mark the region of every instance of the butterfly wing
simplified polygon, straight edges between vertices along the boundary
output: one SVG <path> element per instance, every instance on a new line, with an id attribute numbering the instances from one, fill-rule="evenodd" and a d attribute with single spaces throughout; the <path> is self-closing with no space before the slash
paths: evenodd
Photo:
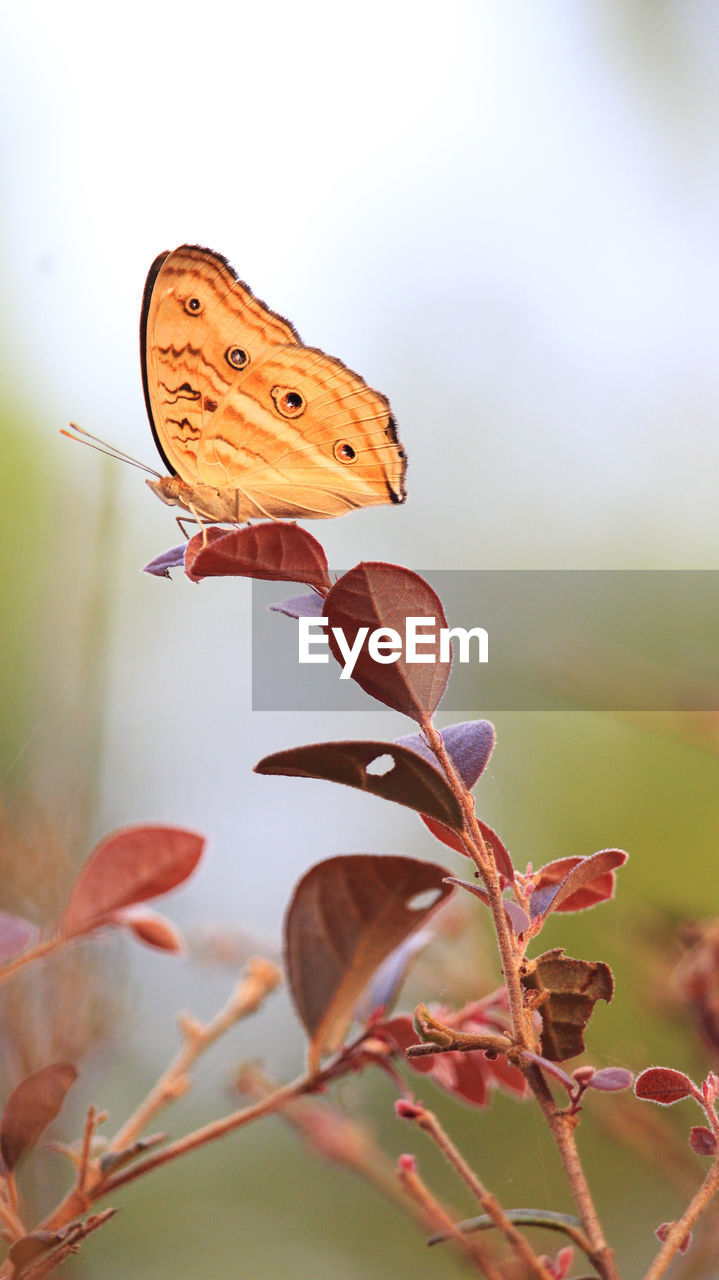
<path id="1" fill-rule="evenodd" d="M 358 506 L 404 501 L 405 458 L 387 400 L 341 363 L 318 350 L 304 347 L 292 325 L 262 304 L 235 275 L 226 260 L 206 249 L 185 246 L 156 260 L 148 276 L 141 325 L 143 372 L 147 408 L 157 446 L 169 470 L 191 485 L 208 485 L 223 493 L 239 493 L 238 509 L 277 517 L 334 516 Z"/>

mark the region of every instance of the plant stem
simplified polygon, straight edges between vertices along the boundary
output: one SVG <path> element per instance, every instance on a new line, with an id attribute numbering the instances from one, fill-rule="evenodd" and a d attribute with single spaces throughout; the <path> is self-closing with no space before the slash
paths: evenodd
<path id="1" fill-rule="evenodd" d="M 19 953 L 0 968 L 0 984 L 16 974 L 28 965 L 58 951 L 66 944 L 66 940 L 54 933 L 51 937 L 38 942 L 33 946 Z"/>
<path id="2" fill-rule="evenodd" d="M 503 1271 L 499 1270 L 487 1256 L 481 1245 L 477 1248 L 477 1242 L 468 1240 L 457 1228 L 452 1220 L 431 1192 L 415 1169 L 400 1163 L 397 1171 L 400 1182 L 407 1194 L 418 1207 L 429 1229 L 442 1231 L 460 1247 L 483 1273 L 488 1280 L 503 1280 Z"/>
<path id="3" fill-rule="evenodd" d="M 440 733 L 428 718 L 421 727 L 432 750 L 441 764 L 465 817 L 466 847 L 482 876 L 488 895 L 500 952 L 502 969 L 507 989 L 513 1033 L 516 1043 L 525 1048 L 532 1048 L 532 1038 L 525 1008 L 513 941 L 503 905 L 501 887 L 494 859 L 488 850 L 477 821 L 473 799 L 455 770 Z"/>
<path id="4" fill-rule="evenodd" d="M 465 846 L 472 857 L 483 879 L 488 895 L 500 952 L 502 969 L 507 989 L 513 1036 L 518 1047 L 530 1050 L 534 1047 L 530 1019 L 525 1009 L 516 950 L 503 906 L 501 886 L 495 863 L 487 847 L 477 821 L 473 799 L 455 770 L 440 733 L 428 719 L 421 725 L 427 741 L 440 763 L 465 816 Z M 525 1064 L 521 1068 L 544 1114 L 557 1147 L 585 1230 L 591 1245 L 591 1259 L 605 1280 L 619 1280 L 612 1251 L 607 1245 L 579 1157 L 574 1137 L 576 1117 L 569 1117 L 558 1109 L 539 1067 Z"/>
<path id="5" fill-rule="evenodd" d="M 551 1274 L 538 1259 L 524 1237 L 508 1217 L 493 1194 L 489 1192 L 465 1160 L 442 1126 L 434 1113 L 423 1108 L 417 1119 L 419 1126 L 430 1135 L 444 1155 L 470 1189 L 485 1211 L 510 1244 L 518 1257 L 537 1280 L 551 1280 Z"/>
<path id="6" fill-rule="evenodd" d="M 659 1280 L 678 1251 L 681 1244 L 692 1227 L 719 1189 L 719 1160 L 715 1160 L 704 1181 L 680 1219 L 674 1223 L 657 1255 L 646 1274 L 643 1280 Z"/>
<path id="7" fill-rule="evenodd" d="M 205 1027 L 186 1017 L 180 1022 L 186 1040 L 179 1052 L 142 1103 L 111 1140 L 108 1151 L 121 1151 L 135 1141 L 158 1112 L 181 1095 L 187 1087 L 187 1074 L 200 1056 L 238 1021 L 256 1011 L 267 995 L 281 983 L 282 975 L 278 967 L 261 957 L 254 957 L 248 962 L 245 976 L 225 1005 Z"/>

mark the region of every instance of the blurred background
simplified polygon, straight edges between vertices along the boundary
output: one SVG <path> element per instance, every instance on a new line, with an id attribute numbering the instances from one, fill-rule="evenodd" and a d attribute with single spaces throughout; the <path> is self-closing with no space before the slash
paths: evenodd
<path id="1" fill-rule="evenodd" d="M 250 584 L 154 580 L 138 570 L 178 538 L 173 515 L 146 490 L 141 475 L 60 437 L 70 419 L 156 467 L 141 389 L 137 333 L 144 276 L 158 251 L 195 241 L 222 252 L 267 303 L 293 321 L 305 341 L 337 355 L 390 397 L 409 457 L 409 502 L 310 527 L 336 566 L 382 558 L 417 568 L 715 568 L 719 543 L 719 321 L 719 30 L 713 3 L 610 0 L 601 5 L 466 2 L 331 4 L 128 3 L 114 17 L 78 0 L 6 5 L 2 21 L 2 410 L 0 639 L 1 906 L 43 922 L 56 914 L 72 872 L 102 833 L 127 822 L 168 821 L 206 832 L 211 846 L 199 874 L 163 908 L 188 935 L 188 957 L 172 959 L 123 942 L 97 942 L 62 967 L 39 969 L 6 1005 L 7 1090 L 22 1072 L 71 1053 L 82 1067 L 64 1132 L 73 1137 L 89 1100 L 108 1107 L 117 1126 L 174 1053 L 179 1008 L 207 1018 L 226 998 L 244 954 L 279 954 L 282 917 L 296 879 L 317 859 L 344 851 L 402 852 L 467 865 L 432 842 L 412 813 L 328 784 L 253 776 L 252 765 L 268 751 L 326 737 L 394 737 L 412 729 L 400 716 L 372 709 L 352 714 L 253 713 L 250 698 Z M 545 944 L 613 964 L 618 994 L 591 1022 L 590 1061 L 640 1068 L 659 1061 L 704 1076 L 712 1062 L 671 995 L 680 921 L 717 914 L 718 732 L 711 718 L 553 713 L 497 715 L 498 748 L 478 790 L 480 815 L 499 830 L 520 867 L 618 845 L 631 852 L 615 904 L 547 928 Z M 74 1277 L 177 1274 L 303 1280 L 322 1271 L 340 1280 L 461 1274 L 456 1259 L 427 1248 L 410 1219 L 345 1170 L 312 1158 L 276 1118 L 204 1150 L 124 1191 L 119 1213 L 65 1270 Z M 678 1215 L 705 1171 L 684 1138 L 695 1118 L 685 1103 L 631 1153 L 635 1122 L 651 1108 L 597 1096 L 586 1109 L 582 1152 L 623 1271 L 637 1275 L 654 1254 L 653 1227 Z M 553 1150 L 530 1109 L 502 1096 L 487 1113 L 453 1104 L 420 1084 L 503 1204 L 572 1208 Z M 248 1056 L 281 1081 L 301 1070 L 304 1041 L 285 993 L 209 1055 L 194 1090 L 163 1121 L 175 1136 L 233 1106 L 231 1077 Z M 479 911 L 467 909 L 465 931 L 418 970 L 403 1000 L 460 1000 L 496 987 L 500 974 Z M 389 1158 L 412 1149 L 426 1178 L 466 1216 L 475 1209 L 424 1141 L 394 1118 L 390 1083 L 369 1078 L 341 1086 L 334 1099 L 350 1116 L 367 1119 Z M 58 1156 L 41 1155 L 25 1187 L 47 1209 L 67 1177 Z"/>

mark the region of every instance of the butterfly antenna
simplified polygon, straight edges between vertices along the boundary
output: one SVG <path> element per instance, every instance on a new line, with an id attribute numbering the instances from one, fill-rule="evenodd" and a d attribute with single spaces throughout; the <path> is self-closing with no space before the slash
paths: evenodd
<path id="1" fill-rule="evenodd" d="M 59 433 L 74 441 L 85 444 L 115 459 L 136 467 L 161 480 L 162 474 L 140 461 L 75 424 L 69 423 L 71 430 L 61 428 Z"/>

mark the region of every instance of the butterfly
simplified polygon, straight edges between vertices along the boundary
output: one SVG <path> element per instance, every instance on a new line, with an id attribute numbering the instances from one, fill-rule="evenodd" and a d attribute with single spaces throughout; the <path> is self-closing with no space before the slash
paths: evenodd
<path id="1" fill-rule="evenodd" d="M 141 362 L 145 399 L 155 444 L 169 473 L 146 482 L 162 501 L 190 512 L 199 522 L 242 523 L 254 518 L 328 518 L 358 507 L 405 501 L 406 458 L 388 400 L 335 358 L 302 343 L 293 325 L 256 298 L 223 256 L 200 246 L 185 245 L 155 258 L 145 284 L 140 326 Z"/>

